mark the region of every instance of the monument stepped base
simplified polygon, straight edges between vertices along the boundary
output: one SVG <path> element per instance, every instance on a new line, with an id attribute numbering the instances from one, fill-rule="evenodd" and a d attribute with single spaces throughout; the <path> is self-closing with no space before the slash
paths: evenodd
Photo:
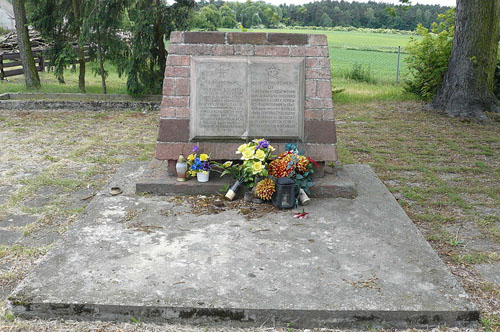
<path id="1" fill-rule="evenodd" d="M 219 177 L 219 173 L 212 173 L 209 182 L 201 183 L 194 179 L 184 182 L 178 182 L 175 176 L 168 176 L 168 163 L 166 162 L 152 162 L 136 184 L 136 194 L 142 194 L 146 193 L 156 195 L 208 195 L 224 193 L 224 187 L 233 184 L 234 180 L 229 176 Z M 315 184 L 311 189 L 311 197 L 316 198 L 353 198 L 357 196 L 355 185 L 353 181 L 343 169 L 336 169 L 334 174 L 328 174 L 314 179 Z M 244 190 L 240 190 L 239 192 L 240 196 Z"/>
<path id="2" fill-rule="evenodd" d="M 291 328 L 426 328 L 440 326 L 475 326 L 479 318 L 479 313 L 464 290 L 439 258 L 389 192 L 367 165 L 347 165 L 344 170 L 355 183 L 358 190 L 358 199 L 313 199 L 306 209 L 310 214 L 306 220 L 297 220 L 289 210 L 273 212 L 253 218 L 243 215 L 239 209 L 223 207 L 215 214 L 198 214 L 188 200 L 160 197 L 135 195 L 135 184 L 148 165 L 144 163 L 130 163 L 124 165 L 106 187 L 93 198 L 86 210 L 35 268 L 19 285 L 9 299 L 9 308 L 15 315 L 26 318 L 139 321 L 163 323 L 188 323 L 198 325 Z M 111 196 L 108 191 L 115 186 L 122 188 L 122 195 Z"/>

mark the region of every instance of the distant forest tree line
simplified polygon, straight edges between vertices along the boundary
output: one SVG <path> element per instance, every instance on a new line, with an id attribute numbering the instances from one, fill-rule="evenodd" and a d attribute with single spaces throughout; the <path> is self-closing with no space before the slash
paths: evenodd
<path id="1" fill-rule="evenodd" d="M 249 1 L 243 3 L 235 2 L 227 2 L 220 0 L 202 0 L 197 4 L 198 8 L 194 15 L 191 23 L 193 27 L 205 30 L 215 30 L 219 28 L 234 28 L 240 24 L 245 28 L 263 27 L 268 28 L 278 28 L 286 26 L 313 26 L 324 27 L 345 26 L 388 29 L 413 30 L 420 24 L 429 29 L 432 23 L 438 20 L 438 14 L 443 14 L 451 7 L 444 7 L 437 5 L 424 5 L 418 4 L 411 6 L 396 6 L 386 3 L 367 2 L 367 3 L 325 0 L 301 5 L 283 5 L 276 6 L 260 1 L 253 2 Z"/>

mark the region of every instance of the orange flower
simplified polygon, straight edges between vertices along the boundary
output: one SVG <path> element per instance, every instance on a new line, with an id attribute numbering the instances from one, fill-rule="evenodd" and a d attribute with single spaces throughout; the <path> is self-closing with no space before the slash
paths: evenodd
<path id="1" fill-rule="evenodd" d="M 259 198 L 263 200 L 271 200 L 272 196 L 275 191 L 275 185 L 273 180 L 271 179 L 264 179 L 257 183 L 256 189 L 256 193 Z"/>

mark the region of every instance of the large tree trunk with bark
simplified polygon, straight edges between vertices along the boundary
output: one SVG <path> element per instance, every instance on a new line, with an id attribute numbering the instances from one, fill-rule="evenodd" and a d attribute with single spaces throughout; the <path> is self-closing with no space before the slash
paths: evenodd
<path id="1" fill-rule="evenodd" d="M 455 23 L 455 30 L 451 55 L 449 60 L 448 69 L 441 86 L 431 103 L 432 108 L 443 111 L 450 116 L 481 121 L 490 121 L 483 112 L 492 111 L 499 111 L 499 101 L 493 93 L 494 73 L 497 60 L 498 45 L 500 34 L 500 0 L 483 1 L 457 0 Z"/>
<path id="2" fill-rule="evenodd" d="M 13 0 L 13 6 L 17 36 L 19 46 L 20 56 L 24 71 L 25 81 L 27 88 L 34 89 L 40 89 L 40 81 L 38 73 L 32 53 L 29 37 L 24 0 Z"/>
<path id="3" fill-rule="evenodd" d="M 85 65 L 86 65 L 85 61 L 85 57 L 83 45 L 80 40 L 80 9 L 79 0 L 72 0 L 72 5 L 74 13 L 74 18 L 76 22 L 75 27 L 76 31 L 75 32 L 76 38 L 77 36 L 79 47 L 78 45 L 79 57 L 79 88 L 82 93 L 85 93 L 85 69 L 86 71 Z"/>

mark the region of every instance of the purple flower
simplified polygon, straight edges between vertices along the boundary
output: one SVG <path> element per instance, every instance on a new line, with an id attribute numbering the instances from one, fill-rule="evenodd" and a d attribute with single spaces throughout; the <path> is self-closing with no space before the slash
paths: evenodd
<path id="1" fill-rule="evenodd" d="M 269 146 L 269 142 L 267 140 L 263 140 L 261 141 L 260 141 L 257 147 L 257 149 L 264 148 L 268 148 Z"/>
<path id="2" fill-rule="evenodd" d="M 205 171 L 209 171 L 211 169 L 210 166 L 209 162 L 205 161 L 203 163 L 202 170 Z"/>
<path id="3" fill-rule="evenodd" d="M 197 145 L 193 146 L 193 147 L 192 151 L 196 153 L 200 151 L 199 147 Z"/>

